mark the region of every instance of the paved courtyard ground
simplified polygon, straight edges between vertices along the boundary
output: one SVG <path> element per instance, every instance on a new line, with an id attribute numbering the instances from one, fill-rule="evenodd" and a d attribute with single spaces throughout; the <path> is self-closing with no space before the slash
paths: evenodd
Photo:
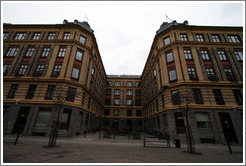
<path id="1" fill-rule="evenodd" d="M 116 164 L 125 163 L 179 163 L 243 163 L 243 147 L 235 144 L 231 146 L 233 154 L 230 154 L 227 145 L 215 144 L 195 144 L 196 151 L 202 154 L 191 154 L 186 152 L 187 150 L 185 143 L 181 142 L 181 148 L 176 148 L 172 142 L 170 148 L 166 148 L 166 144 L 160 145 L 143 147 L 143 140 L 130 139 L 130 141 L 127 136 L 118 136 L 114 139 L 98 139 L 98 133 L 94 134 L 88 134 L 85 139 L 83 136 L 79 136 L 72 138 L 58 138 L 57 143 L 58 147 L 52 148 L 45 148 L 48 143 L 48 138 L 44 137 L 40 137 L 20 136 L 18 143 L 14 147 L 15 136 L 5 136 L 3 139 L 3 158 L 2 160 L 3 164 L 8 163 L 112 163 L 118 163 Z"/>

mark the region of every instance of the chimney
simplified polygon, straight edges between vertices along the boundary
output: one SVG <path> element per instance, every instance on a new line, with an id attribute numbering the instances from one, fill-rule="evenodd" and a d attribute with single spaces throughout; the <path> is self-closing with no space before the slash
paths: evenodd
<path id="1" fill-rule="evenodd" d="M 183 23 L 186 25 L 188 25 L 188 21 L 186 19 Z"/>
<path id="2" fill-rule="evenodd" d="M 63 24 L 67 24 L 69 22 L 65 19 L 64 18 Z"/>

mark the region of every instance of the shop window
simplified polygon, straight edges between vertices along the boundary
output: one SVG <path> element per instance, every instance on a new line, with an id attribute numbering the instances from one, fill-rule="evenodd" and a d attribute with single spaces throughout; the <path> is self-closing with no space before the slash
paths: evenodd
<path id="1" fill-rule="evenodd" d="M 39 108 L 39 112 L 37 117 L 35 125 L 34 130 L 39 130 L 46 131 L 48 127 L 49 119 L 50 121 L 51 112 L 49 108 Z"/>
<path id="2" fill-rule="evenodd" d="M 211 128 L 212 127 L 211 124 L 209 117 L 209 113 L 205 113 L 204 111 L 204 113 L 200 112 L 201 113 L 196 113 L 196 119 L 198 127 L 199 128 Z"/>

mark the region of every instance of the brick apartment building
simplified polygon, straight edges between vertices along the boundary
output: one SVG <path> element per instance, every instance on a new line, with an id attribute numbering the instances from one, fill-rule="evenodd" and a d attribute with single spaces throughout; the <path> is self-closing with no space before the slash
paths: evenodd
<path id="1" fill-rule="evenodd" d="M 3 135 L 13 134 L 21 127 L 24 135 L 38 135 L 49 136 L 52 124 L 58 117 L 61 121 L 59 135 L 68 136 L 73 136 L 102 129 L 116 131 L 128 131 L 153 130 L 168 133 L 171 138 L 185 138 L 185 127 L 187 122 L 181 110 L 187 110 L 191 131 L 195 142 L 204 142 L 225 143 L 225 138 L 230 137 L 235 143 L 243 144 L 243 27 L 198 26 L 188 25 L 187 20 L 180 24 L 175 21 L 170 23 L 164 22 L 156 33 L 142 75 L 107 75 L 104 68 L 94 33 L 87 22 L 80 22 L 76 20 L 72 22 L 64 20 L 63 24 L 43 25 L 27 25 L 3 24 Z"/>

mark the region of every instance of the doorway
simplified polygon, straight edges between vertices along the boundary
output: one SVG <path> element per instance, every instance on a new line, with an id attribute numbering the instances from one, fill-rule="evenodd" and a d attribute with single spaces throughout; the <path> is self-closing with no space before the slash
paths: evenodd
<path id="1" fill-rule="evenodd" d="M 229 113 L 219 113 L 220 122 L 223 130 L 224 135 L 226 140 L 229 140 L 229 142 L 233 142 L 238 143 L 238 142 L 234 129 Z"/>
<path id="2" fill-rule="evenodd" d="M 18 132 L 22 133 L 24 129 L 28 115 L 29 115 L 30 107 L 21 107 L 16 120 L 12 133 L 13 134 L 18 133 Z"/>
<path id="3" fill-rule="evenodd" d="M 69 128 L 70 118 L 71 114 L 71 110 L 69 109 L 64 109 L 63 113 L 62 114 L 62 118 L 60 128 L 62 130 L 68 130 Z"/>

